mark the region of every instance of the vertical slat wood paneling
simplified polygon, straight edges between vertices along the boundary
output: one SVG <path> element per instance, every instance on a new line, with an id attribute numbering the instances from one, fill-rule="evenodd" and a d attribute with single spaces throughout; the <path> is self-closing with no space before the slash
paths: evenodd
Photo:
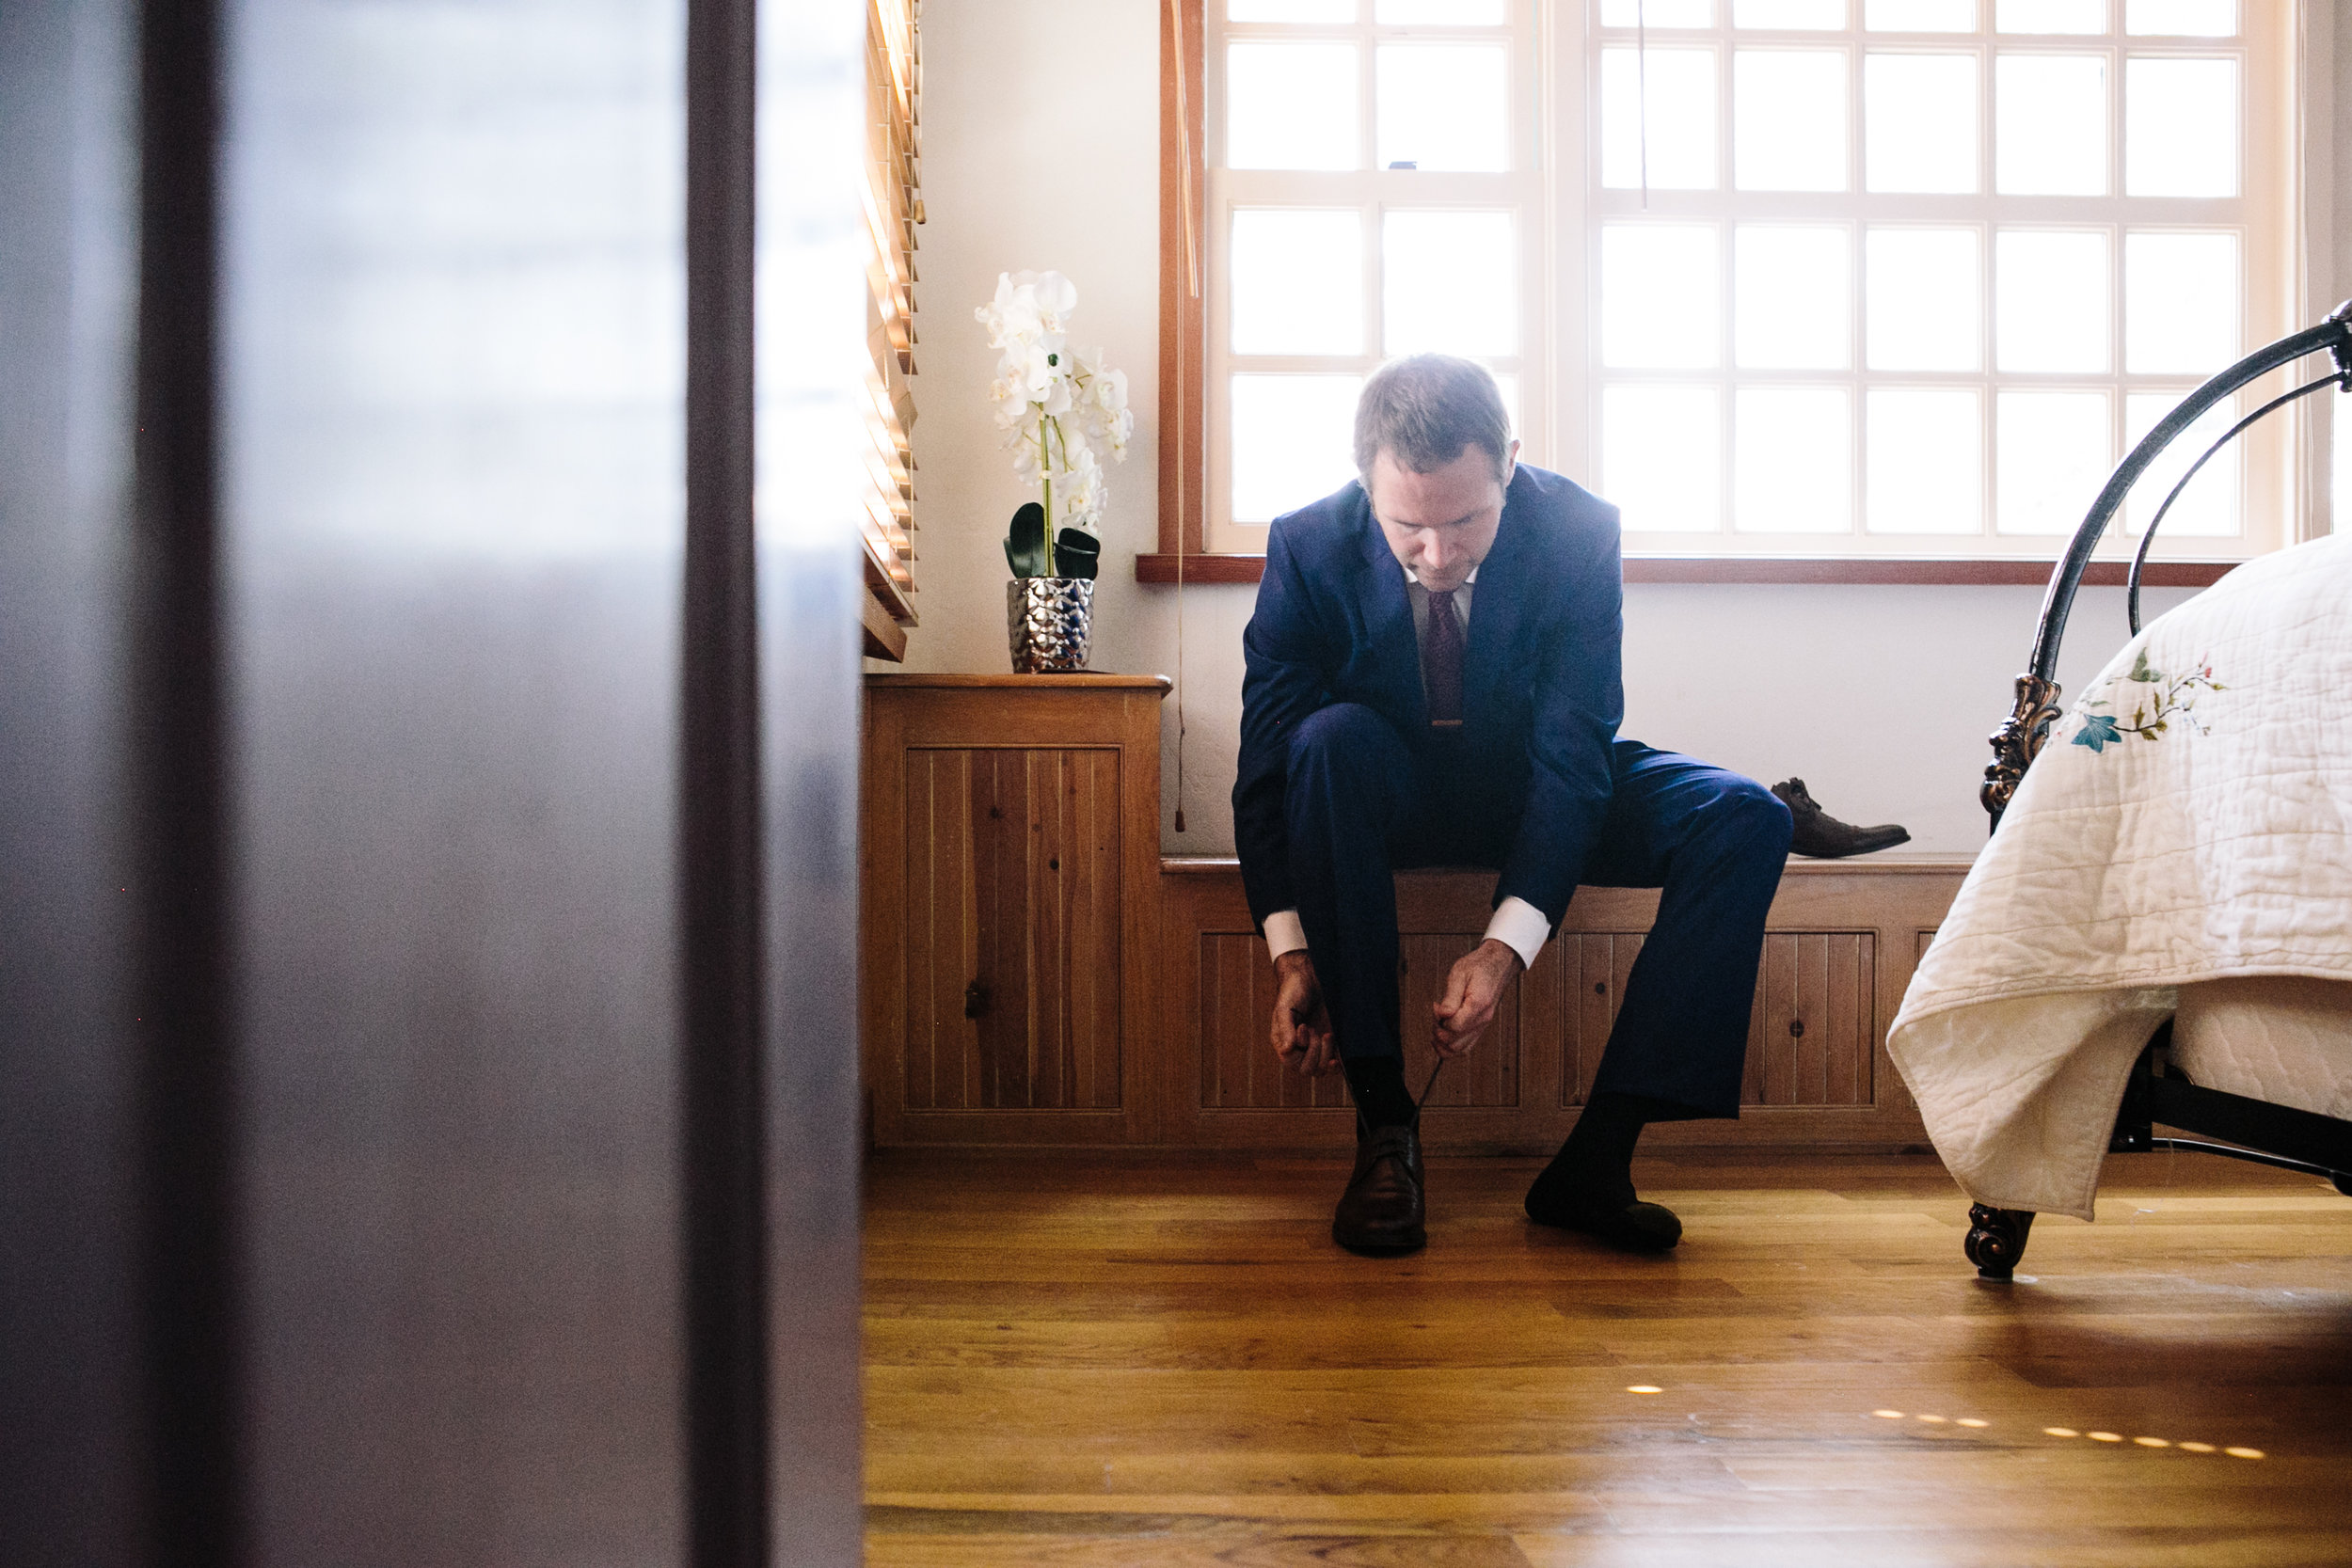
<path id="1" fill-rule="evenodd" d="M 1589 1099 L 1595 1073 L 1617 1010 L 1618 974 L 1616 945 L 1627 939 L 1623 934 L 1599 932 L 1563 935 L 1564 961 L 1575 970 L 1571 987 L 1573 1028 L 1564 1049 L 1562 1077 L 1565 1104 L 1582 1105 Z"/>
<path id="2" fill-rule="evenodd" d="M 969 804 L 973 785 L 970 752 L 913 750 L 907 753 L 906 943 L 904 971 L 907 992 L 907 1104 L 910 1109 L 960 1109 L 977 1103 L 977 1024 L 964 1016 L 965 984 L 976 972 L 977 911 Z"/>
<path id="3" fill-rule="evenodd" d="M 930 1109 L 936 1104 L 933 1072 L 938 1054 L 935 992 L 936 886 L 939 871 L 934 842 L 931 795 L 938 760 L 933 753 L 909 752 L 903 762 L 902 952 L 905 999 L 903 1075 L 905 1105 L 911 1109 Z"/>
<path id="4" fill-rule="evenodd" d="M 1751 1052 L 1760 1056 L 1764 1104 L 1794 1103 L 1794 1045 L 1788 1025 L 1796 1016 L 1795 988 L 1798 937 L 1788 933 L 1775 933 L 1766 938 L 1759 978 L 1764 1000 L 1764 1026 L 1761 1039 L 1751 1039 Z"/>
<path id="5" fill-rule="evenodd" d="M 1837 998 L 1845 1011 L 1832 1022 L 1840 1065 L 1833 1069 L 1828 1104 L 1861 1105 L 1874 1103 L 1874 1061 L 1881 1043 L 1875 979 L 1878 960 L 1878 938 L 1874 932 L 1857 932 L 1833 937 L 1833 997 Z M 1851 1062 L 1850 1073 L 1842 1064 Z"/>
<path id="6" fill-rule="evenodd" d="M 1069 934 L 1060 986 L 1065 1022 L 1058 1044 L 1057 1078 L 1063 1086 L 1062 1103 L 1074 1107 L 1091 1105 L 1094 1075 L 1087 1033 L 1099 1003 L 1100 981 L 1106 973 L 1095 956 L 1101 940 L 1099 926 L 1090 919 L 1091 807 L 1097 792 L 1096 759 L 1091 753 L 1064 753 L 1060 758 L 1061 840 L 1057 852 L 1048 858 L 1047 873 L 1057 892 L 1060 927 Z"/>
<path id="7" fill-rule="evenodd" d="M 1565 932 L 1539 956 L 1538 966 L 1554 961 L 1560 966 L 1553 995 L 1559 996 L 1557 1023 L 1529 1017 L 1521 1022 L 1522 1037 L 1544 1041 L 1529 1049 L 1552 1049 L 1551 1040 L 1557 1042 L 1561 1103 L 1570 1107 L 1586 1102 L 1621 1002 L 1623 989 L 1643 945 L 1642 934 L 1631 932 Z"/>
<path id="8" fill-rule="evenodd" d="M 1869 932 L 1773 932 L 1767 936 L 1753 1007 L 1741 1103 L 1762 1106 L 1863 1106 L 1872 1103 L 1877 948 Z M 1558 1053 L 1561 1104 L 1578 1106 L 1588 1099 L 1629 977 L 1646 939 L 1639 932 L 1566 932 L 1537 961 L 1557 968 L 1541 989 L 1558 1002 L 1541 1018 L 1527 1014 L 1522 993 L 1534 974 L 1510 988 L 1488 1037 L 1472 1054 L 1447 1067 L 1429 1102 L 1437 1107 L 1503 1109 L 1520 1105 L 1530 1051 Z M 1249 933 L 1202 932 L 1200 941 L 1201 1104 L 1204 1109 L 1287 1108 L 1346 1103 L 1339 1080 L 1309 1081 L 1280 1070 L 1264 1040 L 1274 985 L 1261 938 Z M 1452 963 L 1480 940 L 1471 933 L 1416 933 L 1403 937 L 1400 996 L 1408 1083 L 1418 1090 L 1436 1057 L 1428 1040 L 1431 1005 L 1441 995 Z"/>
<path id="9" fill-rule="evenodd" d="M 1884 1018 L 1932 933 L 1928 927 L 1966 868 L 1928 867 L 1900 876 L 1805 872 L 1799 864 L 1786 882 L 1750 1001 L 1741 1104 L 1772 1110 L 1737 1124 L 1677 1127 L 1662 1142 L 1749 1145 L 1790 1140 L 1885 1148 L 1916 1141 L 1915 1118 L 1893 1080 L 1880 1078 Z M 1522 979 L 1517 1000 L 1515 1084 L 1505 1084 L 1491 1042 L 1444 1071 L 1432 1104 L 1449 1112 L 1433 1132 L 1439 1147 L 1534 1152 L 1553 1144 L 1589 1097 L 1631 975 L 1645 947 L 1651 901 L 1615 890 L 1592 890 L 1580 911 L 1597 928 L 1562 930 Z M 1168 868 L 1169 935 L 1187 949 L 1162 965 L 1186 998 L 1173 1048 L 1184 1052 L 1168 1141 L 1264 1148 L 1332 1135 L 1330 1122 L 1202 1116 L 1227 1110 L 1281 1111 L 1347 1101 L 1339 1080 L 1312 1084 L 1280 1072 L 1265 1042 L 1273 978 L 1259 938 L 1246 931 L 1238 873 L 1176 863 Z M 1470 945 L 1491 887 L 1480 875 L 1449 873 L 1400 883 L 1403 960 L 1401 1005 L 1409 1034 L 1426 1028 L 1427 1008 L 1454 958 Z M 1417 1088 L 1432 1057 L 1416 1038 L 1407 1075 Z M 1195 1018 L 1200 1056 L 1190 1054 Z"/>
<path id="10" fill-rule="evenodd" d="M 1861 1088 L 1874 1042 L 1874 1011 L 1867 977 L 1874 966 L 1874 939 L 1865 936 L 1859 941 L 1843 938 L 1826 938 L 1830 1026 L 1823 1030 L 1823 1074 L 1820 1084 L 1820 1103 L 1847 1105 L 1865 1103 Z"/>
<path id="11" fill-rule="evenodd" d="M 1741 1102 L 1753 1105 L 1846 1106 L 1872 1102 L 1876 944 L 1871 933 L 1774 932 L 1768 935 L 1752 1009 Z M 1573 1107 L 1586 1102 L 1645 936 L 1630 932 L 1564 933 L 1538 961 L 1560 964 L 1557 1017 L 1526 1019 L 1518 1025 L 1530 1050 L 1558 1051 L 1562 1104 Z M 1437 1103 L 1452 1103 L 1442 1079 Z M 1804 1032 L 1793 1036 L 1788 1025 L 1801 1020 Z M 1474 1101 L 1462 1103 L 1517 1103 L 1513 1101 Z"/>
<path id="12" fill-rule="evenodd" d="M 1095 907 L 1097 809 L 1103 800 L 1097 753 L 1065 752 L 1058 756 L 1059 841 L 1049 847 L 1045 870 L 1059 910 L 1058 926 L 1068 936 L 1062 951 L 1060 987 L 1064 1022 L 1057 1043 L 1057 1073 L 1063 1089 L 1062 1103 L 1074 1107 L 1093 1106 L 1100 1076 L 1089 1034 L 1101 1007 L 1105 982 L 1116 975 L 1116 946 L 1111 968 L 1102 962 L 1104 933 Z"/>
<path id="13" fill-rule="evenodd" d="M 1065 872 L 1073 878 L 1072 930 L 1073 1015 L 1079 1022 L 1073 1035 L 1073 1049 L 1079 1067 L 1079 1087 L 1073 1103 L 1084 1108 L 1113 1109 L 1120 1105 L 1122 1076 L 1120 977 L 1128 956 L 1122 952 L 1120 891 L 1121 757 L 1116 752 L 1103 750 L 1068 752 L 1079 763 L 1083 781 L 1075 800 L 1076 837 L 1064 858 Z"/>
<path id="14" fill-rule="evenodd" d="M 1609 974 L 1609 1017 L 1612 1026 L 1621 1008 L 1632 974 L 1646 944 L 1645 934 L 1627 932 L 1607 933 Z M 1587 1042 L 1596 1074 L 1607 1037 L 1605 1032 L 1600 1037 Z"/>
<path id="15" fill-rule="evenodd" d="M 1519 985 L 1518 1053 L 1520 1074 L 1520 1103 L 1538 1112 L 1563 1096 L 1561 1065 L 1568 1059 L 1564 1045 L 1575 1010 L 1574 981 L 1565 958 L 1568 944 L 1559 940 L 1547 942 Z"/>
<path id="16" fill-rule="evenodd" d="M 1253 1057 L 1248 1051 L 1248 1027 L 1251 1003 L 1250 934 L 1205 932 L 1200 934 L 1200 1011 L 1203 1035 L 1200 1102 L 1204 1108 L 1244 1108 L 1253 1102 Z"/>
<path id="17" fill-rule="evenodd" d="M 953 760 L 937 798 L 936 810 L 945 845 L 952 847 L 953 858 L 942 863 L 954 865 L 960 874 L 946 893 L 952 897 L 957 962 L 938 974 L 944 1041 L 953 1040 L 953 1053 L 943 1059 L 939 1077 L 955 1085 L 952 1096 L 943 1097 L 943 1108 L 977 1109 L 984 1103 L 980 1025 L 977 1018 L 966 1018 L 966 987 L 982 974 L 982 902 L 986 893 L 981 839 L 974 831 L 970 800 L 978 766 L 986 753 L 942 752 L 940 757 Z"/>
<path id="18" fill-rule="evenodd" d="M 1581 1047 L 1586 1061 L 1581 1080 L 1587 1098 L 1597 1074 L 1609 1037 L 1609 1028 L 1613 1028 L 1633 972 L 1645 944 L 1645 934 L 1629 932 L 1606 933 L 1608 974 L 1608 1027 L 1583 1041 Z"/>
<path id="19" fill-rule="evenodd" d="M 1799 934 L 1793 943 L 1795 958 L 1792 990 L 1794 1019 L 1790 1029 L 1792 1068 L 1789 1090 L 1791 1103 L 1824 1103 L 1826 1091 L 1830 1004 L 1828 989 L 1829 952 L 1834 939 L 1820 934 Z"/>
<path id="20" fill-rule="evenodd" d="M 998 752 L 982 751 L 966 753 L 966 794 L 961 813 L 972 860 L 967 941 L 970 958 L 964 977 L 983 987 L 987 1004 L 973 1023 L 961 1074 L 965 1086 L 961 1106 L 975 1109 L 997 1103 L 998 1082 L 991 1032 L 1005 1009 L 1024 1006 L 1018 975 L 1003 975 L 994 935 L 1002 928 L 1003 875 L 995 857 L 997 835 L 988 832 L 988 801 L 993 798 Z"/>
<path id="21" fill-rule="evenodd" d="M 1061 938 L 1063 914 L 1058 850 L 1064 836 L 1062 784 L 1068 759 L 1059 753 L 1031 752 L 1023 755 L 1021 870 L 1026 903 L 1025 964 L 1030 974 L 1031 1016 L 1025 1045 L 1025 1105 L 1066 1105 L 1065 1083 L 1059 1071 L 1069 1030 L 1067 983 L 1069 955 Z"/>
<path id="22" fill-rule="evenodd" d="M 1028 752 L 1014 751 L 985 751 L 974 754 L 972 816 L 979 872 L 979 974 L 991 998 L 978 1022 L 983 1107 L 1016 1107 L 1030 1104 L 1030 1050 L 1035 1020 L 1027 906 L 1031 891 L 1025 875 Z"/>
<path id="23" fill-rule="evenodd" d="M 1431 1040 L 1434 1022 L 1433 1006 L 1443 997 L 1453 964 L 1483 941 L 1479 934 L 1418 934 L 1402 938 L 1401 1031 L 1408 1086 L 1418 1095 L 1437 1058 Z M 1494 1022 L 1470 1053 L 1449 1064 L 1432 1090 L 1429 1105 L 1444 1107 L 1510 1107 L 1518 1104 L 1520 1037 L 1520 982 L 1514 980 L 1499 1003 Z"/>
<path id="24" fill-rule="evenodd" d="M 1205 1108 L 1223 1104 L 1226 1084 L 1241 1064 L 1228 1057 L 1235 1031 L 1228 1015 L 1233 987 L 1224 970 L 1227 963 L 1226 939 L 1213 933 L 1196 934 L 1198 956 L 1198 1011 L 1200 1044 L 1200 1077 L 1198 1086 L 1199 1103 Z"/>
<path id="25" fill-rule="evenodd" d="M 1875 1037 L 1876 936 L 1867 932 L 1774 932 L 1767 935 L 1752 1023 L 1743 1103 L 1772 1106 L 1862 1105 L 1870 1103 Z"/>
<path id="26" fill-rule="evenodd" d="M 1748 1041 L 1744 1056 L 1741 1104 L 1764 1104 L 1764 1052 L 1761 1045 L 1767 1025 L 1767 989 L 1765 983 L 1765 965 L 1760 960 L 1757 982 L 1752 999 Z M 1765 954 L 1768 958 L 1770 937 Z"/>
<path id="27" fill-rule="evenodd" d="M 1110 748 L 1057 750 L 914 748 L 906 755 L 905 974 L 907 1110 L 1117 1109 L 1120 1102 L 1119 974 L 1120 964 L 1119 758 Z M 967 992 L 980 987 L 979 1017 L 966 1018 Z"/>
<path id="28" fill-rule="evenodd" d="M 1344 1108 L 1348 1102 L 1343 1080 L 1337 1074 L 1313 1080 L 1284 1069 L 1272 1053 L 1269 1033 L 1275 986 L 1263 938 L 1252 932 L 1208 931 L 1200 933 L 1201 1045 L 1200 1106 L 1207 1110 L 1249 1110 Z"/>
<path id="29" fill-rule="evenodd" d="M 939 1109 L 968 1109 L 980 1103 L 978 1022 L 965 1016 L 966 984 L 979 973 L 979 920 L 980 871 L 969 808 L 974 759 L 969 752 L 933 752 L 937 769 L 931 805 L 936 863 L 933 886 L 936 930 L 931 990 L 935 1000 L 937 1055 L 932 1074 Z"/>

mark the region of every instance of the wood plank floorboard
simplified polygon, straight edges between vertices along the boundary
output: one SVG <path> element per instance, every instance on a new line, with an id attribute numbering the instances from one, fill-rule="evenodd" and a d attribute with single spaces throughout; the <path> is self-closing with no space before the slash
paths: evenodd
<path id="1" fill-rule="evenodd" d="M 1641 1190 L 1683 1215 L 1686 1243 L 1667 1259 L 1630 1258 L 1528 1225 L 1518 1207 L 1535 1161 L 1433 1161 L 1430 1248 L 1407 1259 L 1353 1259 L 1328 1242 L 1328 1212 L 1346 1172 L 1340 1160 L 892 1151 L 872 1159 L 866 1206 L 867 1562 L 875 1567 L 1228 1568 L 2344 1568 L 2352 1548 L 2352 1202 L 2313 1179 L 2176 1153 L 2110 1157 L 2095 1225 L 2040 1220 L 2016 1283 L 1979 1282 L 1960 1253 L 1968 1206 L 1932 1158 L 1692 1151 L 1637 1163 Z"/>

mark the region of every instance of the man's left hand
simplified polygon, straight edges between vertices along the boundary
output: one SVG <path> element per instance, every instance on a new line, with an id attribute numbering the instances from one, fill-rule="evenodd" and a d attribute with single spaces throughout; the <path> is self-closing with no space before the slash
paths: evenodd
<path id="1" fill-rule="evenodd" d="M 1439 1056 L 1448 1060 L 1468 1054 L 1491 1023 L 1504 988 L 1525 968 L 1518 953 L 1505 943 L 1490 937 L 1454 964 L 1443 998 L 1433 1006 L 1434 1022 L 1433 1046 Z"/>

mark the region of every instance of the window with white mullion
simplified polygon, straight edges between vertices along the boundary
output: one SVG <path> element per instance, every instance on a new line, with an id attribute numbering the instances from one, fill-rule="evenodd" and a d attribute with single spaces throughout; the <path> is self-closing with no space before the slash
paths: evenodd
<path id="1" fill-rule="evenodd" d="M 1340 485 L 1353 473 L 1349 417 L 1362 377 L 1391 354 L 1428 347 L 1466 354 L 1494 369 L 1517 412 L 1541 420 L 1551 390 L 1527 373 L 1540 359 L 1543 236 L 1530 79 L 1532 11 L 1522 0 L 1233 0 L 1221 28 L 1213 17 L 1208 40 L 1209 385 L 1207 544 L 1212 550 L 1262 550 L 1266 521 Z"/>
<path id="2" fill-rule="evenodd" d="M 1629 547 L 1708 553 L 2046 555 L 2136 436 L 2207 373 L 2289 326 L 2289 41 L 2279 8 L 2222 0 L 1224 0 L 1207 36 L 1208 546 L 1263 548 L 1263 522 L 1348 478 L 1347 416 L 1359 379 L 1391 353 L 1433 345 L 1472 354 L 1502 377 L 1533 460 L 1554 459 L 1623 507 Z M 2287 421 L 2268 421 L 2185 491 L 2155 554 L 2250 554 L 2280 542 L 2291 498 Z M 2163 498 L 2159 490 L 2127 515 L 2136 530 Z M 2269 392 L 2250 388 L 2217 429 Z"/>
<path id="3" fill-rule="evenodd" d="M 1585 202 L 1593 214 L 1591 444 L 1597 488 L 1622 502 L 1632 546 L 1705 551 L 2038 553 L 2074 525 L 2122 451 L 2199 379 L 2280 329 L 2282 313 L 2258 288 L 2249 197 L 2267 180 L 2251 103 L 2250 32 L 2183 38 L 2123 29 L 2221 14 L 2214 0 L 2134 0 L 2029 14 L 2075 33 L 2001 32 L 2030 13 L 1994 0 L 1648 0 L 1646 36 L 1632 29 L 1633 0 L 1601 0 L 1585 78 L 1595 106 Z M 2263 525 L 2245 480 L 2276 453 L 2217 458 L 2168 519 L 2158 554 L 2257 550 L 2276 542 L 2276 485 Z M 1651 144 L 1646 192 L 1630 144 L 1646 127 Z M 1627 100 L 1645 80 L 1654 95 L 1645 113 Z M 2131 518 L 2142 527 L 2162 491 Z"/>

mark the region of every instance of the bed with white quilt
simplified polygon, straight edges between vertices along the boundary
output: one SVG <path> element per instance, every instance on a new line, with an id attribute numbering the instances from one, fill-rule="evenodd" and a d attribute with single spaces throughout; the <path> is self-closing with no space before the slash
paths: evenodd
<path id="1" fill-rule="evenodd" d="M 1994 741 L 2018 756 L 2005 780 L 1997 759 L 1985 793 L 1998 823 L 1916 971 L 1887 1041 L 1941 1157 L 1976 1205 L 1968 1253 L 1989 1277 L 2013 1271 L 2034 1213 L 2091 1217 L 2102 1162 L 2110 1149 L 2211 1146 L 2152 1136 L 2155 1125 L 2222 1137 L 2267 1163 L 2319 1172 L 2351 1193 L 2352 1053 L 2352 535 L 2322 539 L 2251 561 L 2139 632 L 2062 711 L 2047 678 L 2021 677 L 2018 713 Z M 2035 660 L 2046 674 L 2083 561 L 2135 475 L 2129 459 L 2077 538 L 2071 580 L 2055 583 Z M 2335 384 L 2352 386 L 2341 336 Z"/>

